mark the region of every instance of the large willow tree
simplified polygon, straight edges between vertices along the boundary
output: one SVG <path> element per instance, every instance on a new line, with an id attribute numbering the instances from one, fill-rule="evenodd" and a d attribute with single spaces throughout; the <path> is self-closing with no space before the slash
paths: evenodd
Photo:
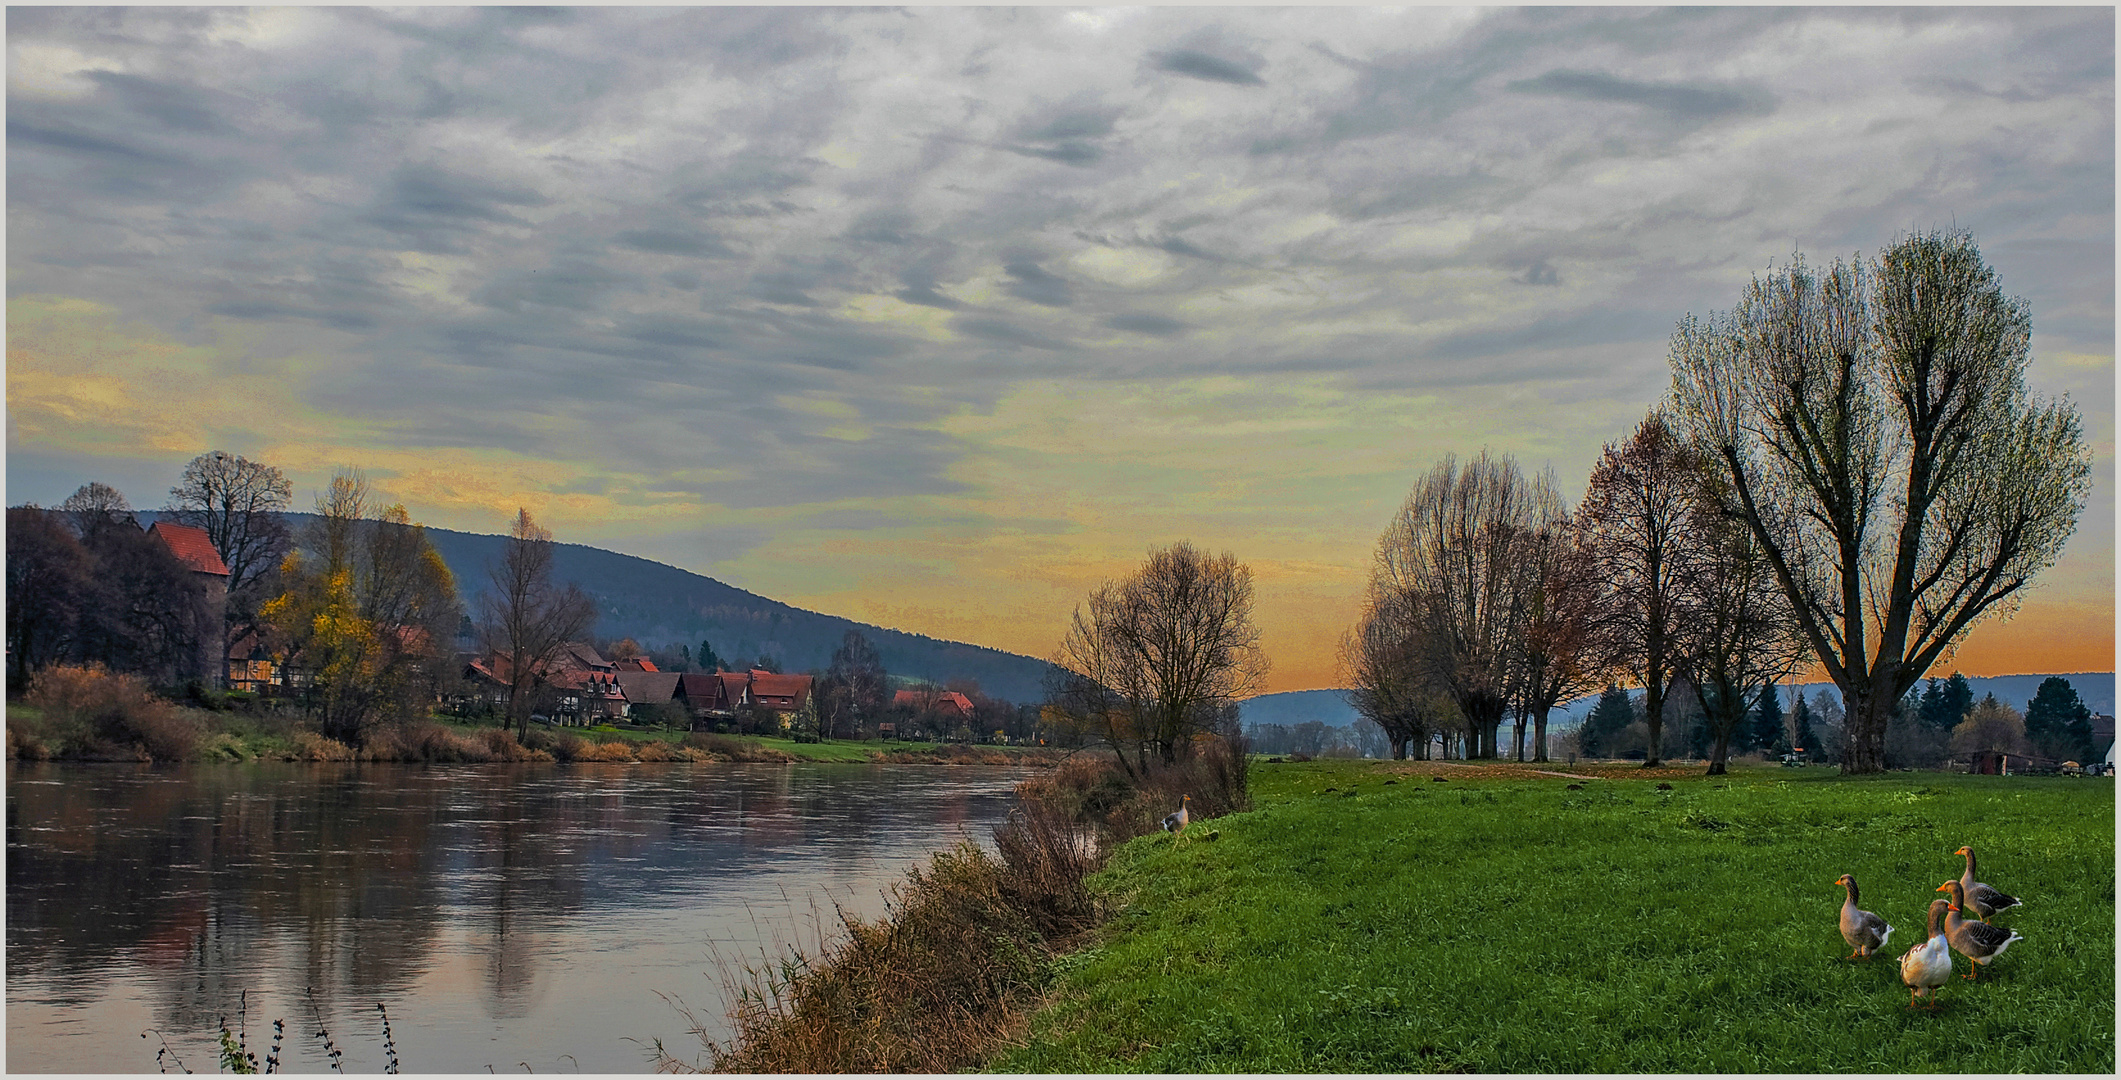
<path id="1" fill-rule="evenodd" d="M 1968 234 L 1953 232 L 1909 236 L 1868 261 L 1839 261 L 1817 272 L 1802 259 L 1755 279 L 1734 310 L 1684 319 L 1670 342 L 1675 423 L 1728 484 L 1728 511 L 1750 527 L 1788 600 L 1802 635 L 1845 697 L 1848 736 L 1842 764 L 1847 773 L 1882 772 L 1886 723 L 1900 697 L 1977 621 L 2010 612 L 2035 574 L 2053 563 L 2072 531 L 2088 490 L 2091 455 L 2073 404 L 2035 399 L 2024 385 L 2033 323 L 2025 301 L 2005 295 Z"/>

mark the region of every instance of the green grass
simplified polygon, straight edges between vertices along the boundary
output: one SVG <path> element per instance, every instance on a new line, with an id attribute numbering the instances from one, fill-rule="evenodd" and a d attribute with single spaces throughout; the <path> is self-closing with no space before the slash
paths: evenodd
<path id="1" fill-rule="evenodd" d="M 2111 780 L 1907 775 L 1845 780 L 1825 770 L 1750 769 L 1718 779 L 1594 780 L 1571 792 L 1567 780 L 1390 778 L 1389 763 L 1326 761 L 1255 768 L 1255 811 L 1196 824 L 1185 842 L 1150 836 L 1122 848 L 1095 882 L 1120 908 L 1097 945 L 1058 961 L 1055 988 L 1022 1045 L 991 1064 L 1008 1072 L 1710 1072 L 2112 1072 L 2115 1064 L 2114 805 Z M 2027 902 L 1997 919 L 2026 936 L 1973 983 L 1952 979 L 1936 1013 L 1910 1009 L 1895 958 L 1922 936 L 1923 915 L 1937 885 L 1961 872 L 1960 844 L 1980 854 L 1983 878 Z M 1896 926 L 1887 957 L 1850 962 L 1836 926 L 1843 872 L 1858 876 L 1865 905 Z"/>
<path id="2" fill-rule="evenodd" d="M 829 740 L 812 743 L 800 742 L 790 738 L 733 735 L 728 737 L 787 753 L 801 760 L 827 762 L 868 762 L 876 753 L 897 751 L 916 752 L 932 750 L 942 745 L 934 742 Z M 654 741 L 681 743 L 689 733 L 678 730 L 634 730 L 605 725 L 556 729 L 593 742 L 625 741 L 635 743 Z M 435 721 L 462 734 L 474 734 L 493 725 L 491 721 L 469 722 L 438 714 Z"/>

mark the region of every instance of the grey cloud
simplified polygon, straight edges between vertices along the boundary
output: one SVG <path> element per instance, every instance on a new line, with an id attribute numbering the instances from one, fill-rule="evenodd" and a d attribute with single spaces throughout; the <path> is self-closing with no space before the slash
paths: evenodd
<path id="1" fill-rule="evenodd" d="M 1256 72 L 1255 68 L 1192 49 L 1175 49 L 1157 54 L 1153 57 L 1156 69 L 1193 78 L 1236 85 L 1261 86 L 1266 84 Z"/>
<path id="2" fill-rule="evenodd" d="M 1146 313 L 1128 313 L 1115 316 L 1107 320 L 1107 325 L 1117 329 L 1151 336 L 1168 337 L 1179 335 L 1191 328 L 1189 324 L 1166 316 Z"/>
<path id="3" fill-rule="evenodd" d="M 1017 326 L 1005 320 L 989 316 L 960 316 L 952 320 L 953 328 L 984 339 L 1004 344 L 1048 350 L 1057 350 L 1069 347 L 1067 343 Z"/>
<path id="4" fill-rule="evenodd" d="M 894 294 L 896 298 L 907 303 L 954 311 L 966 309 L 967 305 L 935 290 L 932 285 L 910 285 Z"/>
<path id="5" fill-rule="evenodd" d="M 115 95 L 127 109 L 164 127 L 190 133 L 220 135 L 233 133 L 236 129 L 229 119 L 230 114 L 249 111 L 249 103 L 231 94 L 208 91 L 175 83 L 115 72 L 98 70 L 86 73 L 89 77 Z"/>
<path id="6" fill-rule="evenodd" d="M 1515 280 L 1523 284 L 1539 286 L 1560 284 L 1561 280 L 1557 271 L 1545 260 L 1541 259 L 1530 264 Z"/>
<path id="7" fill-rule="evenodd" d="M 1034 262 L 1027 260 L 1015 260 L 1006 264 L 1005 269 L 1013 279 L 1007 287 L 1009 292 L 1018 298 L 1049 307 L 1066 307 L 1073 303 L 1072 291 L 1066 280 L 1043 269 Z"/>
<path id="8" fill-rule="evenodd" d="M 1660 83 L 1629 80 L 1598 72 L 1557 69 L 1531 79 L 1512 81 L 1505 88 L 1516 92 L 1606 102 L 1641 105 L 1683 121 L 1706 122 L 1733 114 L 1760 115 L 1774 111 L 1775 97 L 1763 88 L 1709 83 Z"/>
<path id="9" fill-rule="evenodd" d="M 1521 193 L 1523 186 L 1480 171 L 1474 171 L 1459 175 L 1396 177 L 1383 186 L 1359 188 L 1352 184 L 1332 196 L 1331 205 L 1336 215 L 1348 220 L 1363 221 L 1442 206 L 1467 203 L 1491 205 L 1507 201 L 1509 196 Z"/>
<path id="10" fill-rule="evenodd" d="M 624 246 L 648 253 L 683 256 L 727 258 L 735 254 L 728 246 L 715 237 L 705 234 L 669 229 L 631 230 L 621 232 L 614 238 Z"/>
<path id="11" fill-rule="evenodd" d="M 1102 160 L 1105 151 L 1098 147 L 1084 142 L 1068 142 L 1049 147 L 1013 146 L 1007 148 L 1012 152 L 1026 156 L 1039 158 L 1073 166 L 1088 166 Z"/>
<path id="12" fill-rule="evenodd" d="M 1222 257 L 1206 251 L 1180 237 L 1169 237 L 1157 242 L 1154 246 L 1167 252 L 1212 263 L 1219 263 L 1225 261 Z"/>
<path id="13" fill-rule="evenodd" d="M 518 311 L 525 303 L 585 312 L 596 308 L 617 288 L 633 281 L 632 276 L 614 272 L 587 260 L 564 259 L 540 268 L 501 274 L 473 294 L 474 301 L 502 310 Z"/>

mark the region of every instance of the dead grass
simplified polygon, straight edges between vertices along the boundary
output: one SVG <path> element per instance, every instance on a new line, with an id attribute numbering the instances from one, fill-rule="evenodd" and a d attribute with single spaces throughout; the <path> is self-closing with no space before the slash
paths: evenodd
<path id="1" fill-rule="evenodd" d="M 976 1068 L 1017 1035 L 1051 977 L 1053 958 L 1101 924 L 1105 913 L 1085 883 L 1116 843 L 1147 832 L 1188 793 L 1197 818 L 1249 807 L 1245 747 L 1216 741 L 1196 745 L 1175 764 L 1153 766 L 1145 776 L 1129 777 L 1110 756 L 1078 755 L 1018 785 L 1019 805 L 994 832 L 996 856 L 968 842 L 934 856 L 927 868 L 909 871 L 882 919 L 868 922 L 842 913 L 840 935 L 807 951 L 798 947 L 723 967 L 735 1034 L 726 1042 L 715 1041 L 695 1017 L 691 1026 L 706 1047 L 712 1071 L 753 1073 L 896 1072 L 943 1073 Z M 659 1047 L 656 1065 L 660 1071 L 694 1071 Z"/>
<path id="2" fill-rule="evenodd" d="M 912 869 L 893 895 L 886 917 L 869 922 L 842 913 L 838 940 L 723 967 L 735 1034 L 727 1043 L 712 1040 L 695 1017 L 692 1027 L 707 1049 L 713 1071 L 753 1073 L 894 1072 L 942 1073 L 974 1068 L 1016 1033 L 1042 993 L 1058 950 L 1101 922 L 1102 912 L 1084 882 L 1103 863 L 1104 847 L 1061 809 L 1029 797 L 994 832 L 998 858 L 968 842 L 936 854 L 926 868 Z M 659 1071 L 694 1071 L 659 1048 Z"/>

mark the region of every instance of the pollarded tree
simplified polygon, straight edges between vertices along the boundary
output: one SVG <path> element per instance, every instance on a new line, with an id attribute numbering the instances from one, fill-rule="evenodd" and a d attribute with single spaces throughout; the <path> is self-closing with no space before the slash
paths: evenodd
<path id="1" fill-rule="evenodd" d="M 1527 615 L 1527 575 L 1521 572 L 1531 538 L 1541 529 L 1559 524 L 1542 516 L 1559 503 L 1546 476 L 1528 480 L 1511 457 L 1491 458 L 1485 452 L 1460 467 L 1454 455 L 1443 458 L 1414 488 L 1380 540 L 1373 570 L 1373 589 L 1402 596 L 1416 617 L 1424 677 L 1454 701 L 1466 725 L 1468 759 L 1496 757 L 1497 731 L 1510 704 Z"/>
<path id="2" fill-rule="evenodd" d="M 1378 726 L 1394 759 L 1407 759 L 1411 746 L 1415 759 L 1426 760 L 1432 735 L 1454 721 L 1456 709 L 1428 680 L 1420 643 L 1415 639 L 1419 625 L 1406 597 L 1388 592 L 1380 593 L 1373 587 L 1357 625 L 1344 634 L 1339 653 L 1347 700 L 1363 718 Z"/>
<path id="3" fill-rule="evenodd" d="M 1700 485 L 1698 458 L 1673 434 L 1661 414 L 1653 411 L 1624 443 L 1608 444 L 1591 474 L 1575 523 L 1579 542 L 1591 564 L 1591 575 L 1604 586 L 1596 622 L 1606 662 L 1643 688 L 1649 748 L 1644 767 L 1659 766 L 1666 699 L 1688 658 L 1684 629 L 1696 622 L 1697 583 L 1712 558 L 1695 506 Z"/>
<path id="4" fill-rule="evenodd" d="M 2028 305 L 2006 295 L 1967 233 L 1910 235 L 1867 263 L 1837 261 L 1820 274 L 1801 259 L 1754 281 L 1734 311 L 1684 319 L 1672 340 L 1673 395 L 1680 429 L 1729 482 L 1731 507 L 1761 542 L 1811 649 L 1845 697 L 1848 730 L 1842 767 L 1853 774 L 1883 771 L 1885 727 L 1903 694 L 1978 621 L 2010 612 L 2026 584 L 2060 554 L 2089 490 L 2090 452 L 2074 405 L 2035 399 L 2025 387 L 2032 328 Z"/>

